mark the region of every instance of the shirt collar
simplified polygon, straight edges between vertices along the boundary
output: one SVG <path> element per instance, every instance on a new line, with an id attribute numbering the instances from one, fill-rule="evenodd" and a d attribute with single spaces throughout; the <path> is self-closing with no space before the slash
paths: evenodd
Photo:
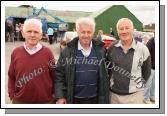
<path id="1" fill-rule="evenodd" d="M 85 50 L 82 46 L 79 40 L 78 41 L 78 50 Z M 91 50 L 92 46 L 92 40 L 91 42 L 88 50 Z"/>
<path id="2" fill-rule="evenodd" d="M 24 44 L 25 51 L 26 50 L 30 55 L 34 54 L 39 51 L 42 47 L 42 46 L 38 41 L 37 45 L 32 48 L 30 48 L 26 45 L 26 41 Z"/>
<path id="3" fill-rule="evenodd" d="M 42 46 L 40 43 L 36 43 L 38 44 L 33 47 L 34 48 L 30 48 L 26 45 L 26 41 L 24 44 L 24 48 L 28 50 L 34 50 Z"/>
<path id="4" fill-rule="evenodd" d="M 136 50 L 136 45 L 137 43 L 134 39 L 133 37 L 131 47 L 128 49 L 134 48 L 132 49 Z M 123 48 L 123 46 L 121 40 L 118 40 L 120 41 L 116 44 L 115 45 L 116 47 L 120 47 Z"/>

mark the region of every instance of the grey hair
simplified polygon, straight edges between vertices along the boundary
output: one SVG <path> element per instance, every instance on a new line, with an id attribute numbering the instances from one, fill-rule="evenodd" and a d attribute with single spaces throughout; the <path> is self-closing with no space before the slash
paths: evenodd
<path id="1" fill-rule="evenodd" d="M 92 18 L 86 17 L 80 17 L 80 18 L 76 20 L 76 31 L 80 31 L 79 30 L 81 24 L 92 26 L 93 32 L 94 34 L 95 30 L 95 22 Z"/>
<path id="2" fill-rule="evenodd" d="M 26 28 L 26 26 L 30 24 L 31 23 L 35 24 L 35 25 L 39 26 L 40 32 L 41 34 L 42 32 L 42 24 L 40 20 L 38 19 L 33 18 L 29 19 L 26 19 L 23 26 L 23 32 L 25 32 Z"/>
<path id="3" fill-rule="evenodd" d="M 133 27 L 133 22 L 128 18 L 123 18 L 119 19 L 116 25 L 117 29 L 118 29 L 119 24 L 125 21 L 128 21 L 132 27 L 133 29 L 134 25 Z"/>

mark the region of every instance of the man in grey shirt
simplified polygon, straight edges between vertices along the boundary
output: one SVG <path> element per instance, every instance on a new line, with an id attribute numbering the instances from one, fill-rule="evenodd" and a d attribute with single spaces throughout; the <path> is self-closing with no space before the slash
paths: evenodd
<path id="1" fill-rule="evenodd" d="M 145 83 L 148 79 L 150 75 L 151 69 L 151 63 L 150 54 L 147 47 L 142 43 L 137 41 L 136 40 L 133 36 L 134 29 L 133 24 L 131 20 L 127 18 L 123 18 L 118 21 L 117 25 L 117 29 L 118 35 L 120 40 L 115 42 L 109 47 L 107 55 L 107 59 L 109 60 L 110 65 L 109 69 L 110 79 L 110 103 L 117 104 L 138 104 L 143 103 L 144 92 L 143 92 L 145 85 Z"/>

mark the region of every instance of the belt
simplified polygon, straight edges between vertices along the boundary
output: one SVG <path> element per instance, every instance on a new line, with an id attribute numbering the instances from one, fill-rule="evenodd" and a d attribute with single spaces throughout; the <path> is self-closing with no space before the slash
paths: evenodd
<path id="1" fill-rule="evenodd" d="M 110 91 L 116 94 L 121 95 L 130 95 L 135 93 L 137 92 L 129 93 L 122 93 L 115 91 L 110 88 Z"/>
<path id="2" fill-rule="evenodd" d="M 98 102 L 98 101 L 97 97 L 93 97 L 89 98 L 74 98 L 73 103 L 76 104 L 97 104 Z"/>
<path id="3" fill-rule="evenodd" d="M 74 99 L 81 100 L 87 100 L 96 99 L 98 97 L 96 96 L 94 97 L 90 97 L 82 98 L 78 98 L 74 97 Z"/>

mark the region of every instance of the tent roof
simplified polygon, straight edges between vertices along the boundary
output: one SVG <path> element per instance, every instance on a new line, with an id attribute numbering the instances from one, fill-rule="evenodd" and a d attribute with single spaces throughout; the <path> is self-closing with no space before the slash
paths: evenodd
<path id="1" fill-rule="evenodd" d="M 46 10 L 51 14 L 53 15 L 51 16 L 47 14 L 48 13 L 42 12 L 39 14 L 39 17 L 44 17 L 48 20 L 46 21 L 55 22 L 55 20 L 52 16 L 56 16 L 62 19 L 66 22 L 70 23 L 74 23 L 75 22 L 77 18 L 81 17 L 85 17 L 90 15 L 92 12 L 75 11 L 66 11 L 50 10 Z M 33 8 L 17 7 L 5 7 L 5 17 L 13 16 L 20 17 L 24 17 L 31 16 L 33 13 Z"/>

